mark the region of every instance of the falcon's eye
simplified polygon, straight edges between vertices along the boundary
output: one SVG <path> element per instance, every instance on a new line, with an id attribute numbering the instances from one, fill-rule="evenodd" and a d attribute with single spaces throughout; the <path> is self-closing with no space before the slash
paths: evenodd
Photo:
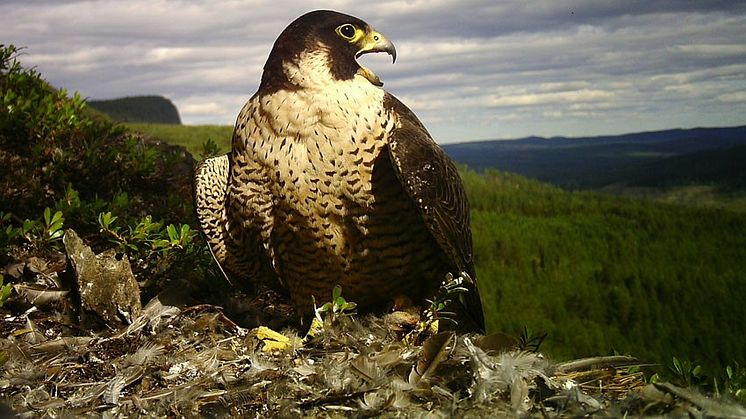
<path id="1" fill-rule="evenodd" d="M 344 38 L 348 40 L 352 40 L 355 36 L 357 31 L 355 27 L 351 24 L 346 24 L 339 26 L 336 30 L 337 33 Z"/>

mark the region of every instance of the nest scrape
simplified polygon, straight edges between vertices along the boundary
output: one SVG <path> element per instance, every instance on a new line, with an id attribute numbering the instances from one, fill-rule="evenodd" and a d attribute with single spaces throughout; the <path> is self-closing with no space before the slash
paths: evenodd
<path id="1" fill-rule="evenodd" d="M 100 416 L 105 413 L 122 416 L 222 416 L 245 415 L 295 417 L 325 415 L 392 416 L 419 416 L 425 413 L 471 417 L 487 414 L 500 416 L 584 414 L 606 415 L 670 412 L 682 408 L 704 412 L 726 406 L 706 397 L 708 405 L 672 387 L 656 387 L 656 392 L 644 391 L 641 375 L 627 372 L 627 365 L 637 362 L 627 357 L 600 358 L 579 365 L 550 363 L 541 354 L 511 350 L 498 352 L 474 344 L 474 336 L 430 337 L 421 345 L 407 345 L 388 325 L 387 316 L 341 317 L 325 323 L 323 333 L 304 345 L 293 329 L 282 332 L 291 344 L 286 351 L 262 352 L 263 341 L 252 331 L 238 327 L 215 306 L 203 305 L 181 309 L 163 304 L 155 297 L 129 326 L 98 336 L 60 336 L 46 340 L 47 330 L 60 330 L 52 318 L 44 322 L 33 321 L 28 315 L 4 319 L 4 329 L 10 331 L 0 344 L 6 359 L 0 375 L 0 395 L 12 410 L 23 416 Z M 739 412 L 739 406 L 727 405 L 730 409 L 717 412 Z"/>

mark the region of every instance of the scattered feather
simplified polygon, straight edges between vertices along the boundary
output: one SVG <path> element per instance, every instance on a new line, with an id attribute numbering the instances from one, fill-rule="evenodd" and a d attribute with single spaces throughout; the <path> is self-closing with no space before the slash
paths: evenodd
<path id="1" fill-rule="evenodd" d="M 14 290 L 30 304 L 39 307 L 44 307 L 51 304 L 59 303 L 65 299 L 70 291 L 66 290 L 51 289 L 45 286 L 34 284 L 22 283 L 13 285 Z"/>
<path id="2" fill-rule="evenodd" d="M 693 390 L 676 386 L 670 383 L 654 383 L 654 386 L 659 390 L 673 395 L 678 398 L 696 405 L 702 411 L 702 416 L 709 417 L 734 418 L 746 418 L 746 408 L 739 405 L 711 399 Z"/>
<path id="3" fill-rule="evenodd" d="M 121 393 L 123 389 L 129 386 L 136 381 L 142 378 L 144 371 L 142 367 L 135 365 L 118 374 L 110 380 L 106 385 L 103 394 L 103 398 L 104 402 L 109 404 L 118 405 Z"/>
<path id="4" fill-rule="evenodd" d="M 138 348 L 135 353 L 129 356 L 127 360 L 129 364 L 134 365 L 146 365 L 153 361 L 154 359 L 163 355 L 165 351 L 164 350 L 164 346 L 160 344 L 152 342 L 147 342 Z"/>
<path id="5" fill-rule="evenodd" d="M 736 416 L 744 409 L 721 401 L 704 398 L 673 387 L 633 387 L 640 378 L 626 370 L 632 359 L 607 357 L 554 364 L 537 353 L 517 351 L 475 336 L 458 336 L 449 332 L 433 335 L 421 345 L 406 344 L 384 316 L 343 317 L 324 325 L 324 333 L 302 345 L 293 331 L 272 332 L 267 329 L 244 330 L 225 320 L 220 308 L 204 305 L 183 310 L 162 304 L 157 297 L 149 302 L 131 325 L 89 336 L 74 336 L 54 331 L 61 328 L 48 318 L 39 322 L 39 309 L 1 320 L 9 334 L 0 341 L 0 349 L 6 360 L 0 373 L 0 396 L 23 416 L 90 416 L 217 417 L 236 416 L 323 417 L 328 416 L 479 417 L 623 415 L 639 415 L 652 404 L 655 413 Z M 262 352 L 259 337 L 288 341 L 288 349 L 281 352 Z M 625 404 L 614 402 L 624 396 L 630 401 Z"/>
<path id="6" fill-rule="evenodd" d="M 413 366 L 409 376 L 409 383 L 414 386 L 431 376 L 440 363 L 444 360 L 448 353 L 449 346 L 453 343 L 455 336 L 454 332 L 442 332 L 432 336 L 424 343 L 417 363 Z"/>
<path id="7" fill-rule="evenodd" d="M 354 373 L 359 374 L 368 384 L 378 384 L 381 380 L 385 379 L 386 370 L 380 368 L 374 360 L 362 355 L 355 358 L 350 364 Z"/>
<path id="8" fill-rule="evenodd" d="M 627 367 L 640 364 L 640 361 L 636 358 L 628 356 L 608 356 L 604 357 L 598 357 L 586 358 L 560 363 L 554 366 L 554 370 L 564 373 L 574 372 L 578 371 L 596 369 L 611 367 L 615 368 L 622 367 Z"/>

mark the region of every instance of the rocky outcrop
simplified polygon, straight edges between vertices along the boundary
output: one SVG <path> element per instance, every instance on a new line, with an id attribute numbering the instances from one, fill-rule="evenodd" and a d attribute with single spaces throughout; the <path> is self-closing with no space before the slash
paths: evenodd
<path id="1" fill-rule="evenodd" d="M 134 277 L 127 257 L 116 258 L 116 253 L 111 249 L 96 255 L 73 230 L 67 229 L 63 241 L 70 261 L 74 269 L 77 286 L 81 301 L 81 306 L 85 312 L 94 313 L 99 317 L 110 327 L 114 328 L 123 324 L 129 324 L 141 313 L 140 290 L 138 284 Z"/>

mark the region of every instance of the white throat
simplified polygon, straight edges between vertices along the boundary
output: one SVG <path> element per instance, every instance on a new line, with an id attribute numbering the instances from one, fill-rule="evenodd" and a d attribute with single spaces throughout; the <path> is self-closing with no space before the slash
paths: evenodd
<path id="1" fill-rule="evenodd" d="M 283 63 L 283 70 L 286 76 L 291 83 L 305 89 L 323 89 L 336 81 L 329 70 L 330 63 L 329 50 L 325 45 L 319 44 L 316 49 L 310 52 L 305 51 L 301 53 L 296 61 L 291 61 Z"/>
<path id="2" fill-rule="evenodd" d="M 278 117 L 273 121 L 268 121 L 281 133 L 290 137 L 308 138 L 310 133 L 328 128 L 358 130 L 359 119 L 368 119 L 362 125 L 372 125 L 381 115 L 384 91 L 370 83 L 365 77 L 358 75 L 349 80 L 336 80 L 329 70 L 329 49 L 321 44 L 314 51 L 301 53 L 297 60 L 283 64 L 283 70 L 291 83 L 299 87 L 299 90 L 284 90 L 260 99 L 259 105 Z M 365 111 L 363 115 L 350 115 L 352 109 Z"/>

